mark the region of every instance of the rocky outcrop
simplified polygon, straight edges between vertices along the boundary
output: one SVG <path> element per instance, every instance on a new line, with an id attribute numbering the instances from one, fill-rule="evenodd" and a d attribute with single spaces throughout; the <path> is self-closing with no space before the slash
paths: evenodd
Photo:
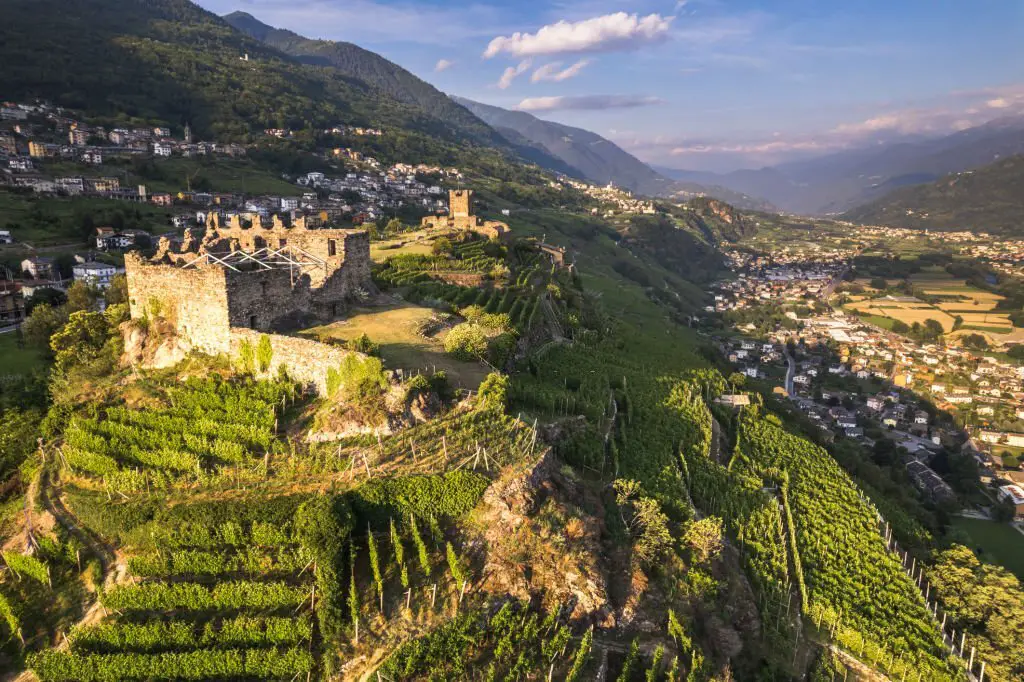
<path id="1" fill-rule="evenodd" d="M 145 324 L 134 321 L 125 322 L 119 327 L 124 341 L 124 349 L 120 361 L 122 366 L 138 366 L 154 369 L 164 369 L 176 365 L 186 358 L 193 349 L 190 343 L 176 334 L 173 326 L 161 318 L 156 318 Z"/>
<path id="2" fill-rule="evenodd" d="M 481 587 L 494 594 L 543 603 L 549 609 L 563 609 L 570 619 L 583 625 L 614 626 L 615 620 L 608 596 L 607 566 L 603 562 L 601 547 L 603 524 L 601 516 L 583 513 L 582 488 L 573 480 L 569 471 L 563 473 L 553 452 L 549 448 L 535 461 L 503 476 L 488 489 L 475 516 L 486 552 Z"/>

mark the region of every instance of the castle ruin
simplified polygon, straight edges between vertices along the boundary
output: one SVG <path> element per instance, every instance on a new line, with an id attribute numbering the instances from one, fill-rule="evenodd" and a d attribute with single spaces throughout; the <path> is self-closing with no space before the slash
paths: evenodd
<path id="1" fill-rule="evenodd" d="M 276 216 L 268 222 L 255 215 L 234 216 L 226 222 L 214 213 L 209 216 L 205 236 L 199 241 L 188 230 L 181 248 L 173 251 L 168 240 L 162 237 L 155 257 L 148 260 L 130 251 L 125 260 L 131 319 L 158 317 L 166 319 L 190 347 L 206 353 L 234 355 L 243 339 L 250 340 L 260 332 L 269 333 L 281 360 L 290 355 L 284 351 L 313 342 L 271 334 L 333 320 L 350 304 L 374 292 L 370 271 L 370 241 L 366 230 L 312 229 L 302 217 L 289 227 Z M 330 356 L 313 349 L 301 359 L 313 364 L 305 370 L 298 366 L 300 357 L 292 357 L 289 372 L 322 388 L 327 370 L 315 355 Z"/>
<path id="2" fill-rule="evenodd" d="M 511 232 L 507 224 L 499 221 L 485 221 L 473 214 L 472 209 L 472 190 L 461 189 L 449 191 L 449 213 L 445 216 L 429 216 L 422 218 L 421 224 L 422 228 L 441 228 L 470 231 L 480 234 L 490 239 L 503 240 L 508 238 Z"/>

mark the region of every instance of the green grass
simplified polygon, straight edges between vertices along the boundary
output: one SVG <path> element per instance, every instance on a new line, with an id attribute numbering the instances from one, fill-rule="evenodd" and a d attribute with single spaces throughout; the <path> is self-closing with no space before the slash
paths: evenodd
<path id="1" fill-rule="evenodd" d="M 979 555 L 981 559 L 997 563 L 1011 571 L 1019 578 L 1024 580 L 1024 535 L 1014 529 L 1010 525 L 979 519 L 956 517 L 952 523 L 953 527 L 962 531 L 971 538 L 971 546 Z"/>
<path id="2" fill-rule="evenodd" d="M 860 319 L 867 323 L 872 324 L 878 327 L 891 331 L 896 320 L 888 317 L 873 315 L 859 315 Z"/>
<path id="3" fill-rule="evenodd" d="M 1013 329 L 1012 327 L 993 327 L 977 325 L 965 324 L 961 329 L 979 331 L 994 334 L 1007 334 L 1012 333 Z"/>
<path id="4" fill-rule="evenodd" d="M 475 391 L 490 370 L 482 363 L 457 360 L 445 352 L 443 340 L 448 331 L 443 331 L 430 339 L 417 334 L 417 327 L 435 314 L 433 309 L 404 304 L 397 306 L 354 310 L 347 319 L 328 325 L 307 330 L 303 334 L 315 337 L 321 334 L 348 341 L 365 334 L 374 342 L 379 344 L 381 357 L 387 367 L 421 371 L 428 373 L 438 370 L 444 370 L 455 385 Z"/>
<path id="5" fill-rule="evenodd" d="M 0 379 L 20 375 L 26 375 L 37 369 L 43 369 L 47 363 L 41 349 L 26 347 L 19 347 L 16 333 L 0 334 Z"/>

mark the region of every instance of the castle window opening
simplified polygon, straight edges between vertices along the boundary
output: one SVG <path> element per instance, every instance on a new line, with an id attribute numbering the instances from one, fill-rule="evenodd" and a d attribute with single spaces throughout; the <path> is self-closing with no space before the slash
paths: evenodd
<path id="1" fill-rule="evenodd" d="M 250 328 L 255 329 L 257 328 L 257 316 L 255 315 L 251 315 L 249 320 L 250 324 Z"/>
<path id="2" fill-rule="evenodd" d="M 334 239 L 328 239 L 328 256 L 333 257 L 337 255 L 337 241 Z"/>
<path id="3" fill-rule="evenodd" d="M 338 306 L 337 302 L 333 302 L 331 305 L 331 314 L 336 317 L 338 314 Z"/>
<path id="4" fill-rule="evenodd" d="M 261 284 L 261 291 L 263 296 L 266 296 L 268 292 L 268 285 L 266 281 L 263 281 L 259 284 Z"/>

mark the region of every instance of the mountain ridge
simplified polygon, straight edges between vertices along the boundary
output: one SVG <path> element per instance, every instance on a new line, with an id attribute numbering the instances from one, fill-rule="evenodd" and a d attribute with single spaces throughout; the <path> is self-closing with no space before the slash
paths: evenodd
<path id="1" fill-rule="evenodd" d="M 1024 235 L 1024 208 L 1019 199 L 1024 189 L 1024 155 L 1016 155 L 978 169 L 950 174 L 935 182 L 896 189 L 873 202 L 856 208 L 844 214 L 844 218 L 853 222 L 904 227 L 944 230 L 973 230 L 1019 237 Z"/>
<path id="2" fill-rule="evenodd" d="M 260 21 L 248 12 L 236 11 L 221 17 L 229 24 L 241 32 L 302 62 L 314 66 L 330 68 L 344 77 L 355 79 L 377 89 L 397 101 L 416 106 L 435 118 L 463 131 L 478 143 L 490 146 L 509 147 L 525 160 L 545 168 L 580 178 L 579 171 L 524 139 L 514 139 L 491 126 L 444 93 L 399 65 L 371 51 L 349 42 L 311 39 L 289 30 L 276 28 Z"/>
<path id="3" fill-rule="evenodd" d="M 578 171 L 581 177 L 596 184 L 611 183 L 642 195 L 668 197 L 684 200 L 698 196 L 709 195 L 742 208 L 757 210 L 774 210 L 773 206 L 759 197 L 737 192 L 720 185 L 707 186 L 700 183 L 674 180 L 665 176 L 605 138 L 591 131 L 539 118 L 525 112 L 505 109 L 453 95 L 454 100 L 503 133 L 510 131 L 540 147 Z"/>

